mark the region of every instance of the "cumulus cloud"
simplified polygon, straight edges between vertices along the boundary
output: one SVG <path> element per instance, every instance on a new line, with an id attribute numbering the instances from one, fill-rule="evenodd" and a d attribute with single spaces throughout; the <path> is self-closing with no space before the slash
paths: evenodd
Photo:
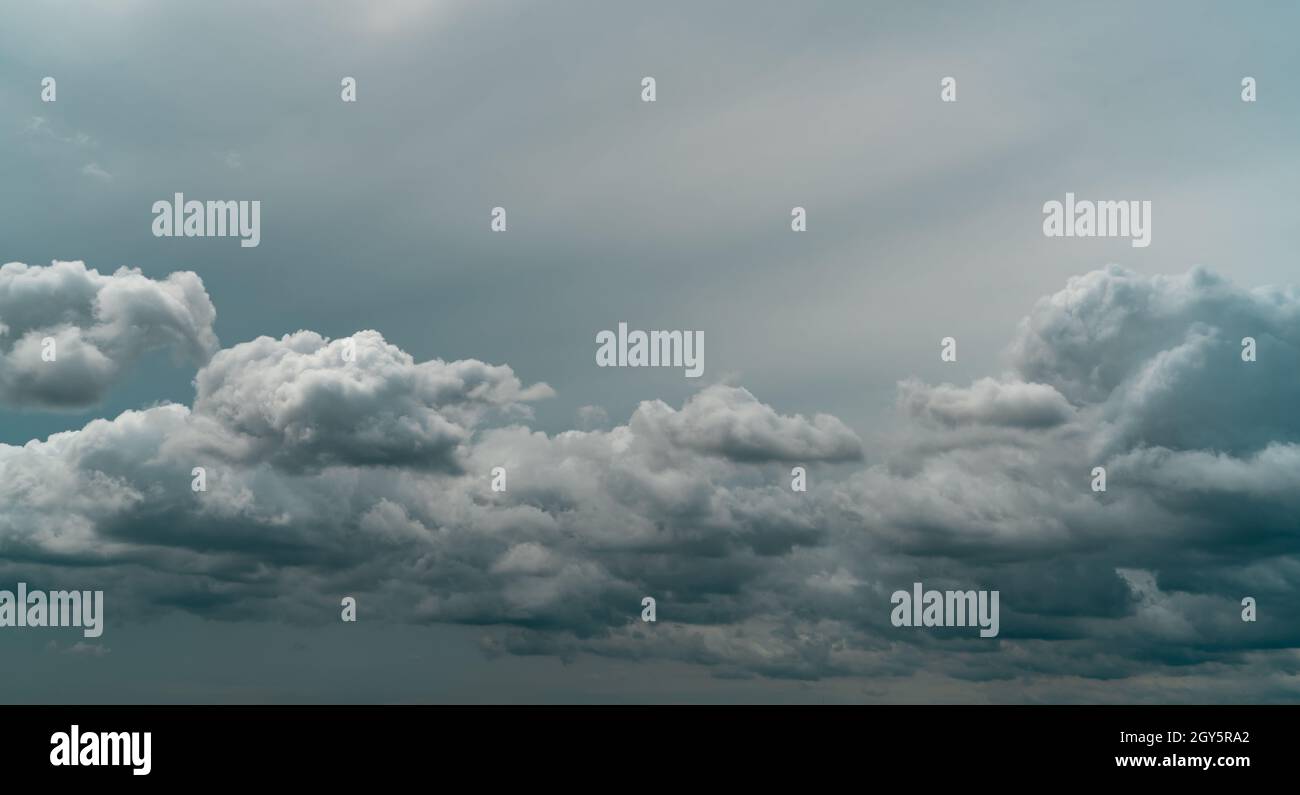
<path id="1" fill-rule="evenodd" d="M 173 273 L 161 281 L 148 278 L 138 269 L 122 268 L 107 276 L 78 262 L 56 262 L 49 266 L 31 266 L 14 262 L 0 266 L 0 403 L 18 406 L 59 409 L 87 407 L 99 401 L 137 358 L 154 349 L 168 349 L 177 358 L 202 363 L 219 347 L 212 327 L 215 317 L 214 308 L 198 276 L 190 272 Z"/>
<path id="2" fill-rule="evenodd" d="M 544 383 L 525 387 L 507 366 L 471 361 L 417 361 L 370 330 L 336 341 L 308 332 L 255 340 L 218 352 L 197 372 L 195 404 L 153 406 L 20 446 L 0 445 L 0 569 L 94 571 L 126 616 L 176 608 L 230 620 L 252 616 L 314 622 L 334 619 L 340 593 L 356 595 L 385 620 L 460 623 L 481 627 L 487 653 L 667 659 L 707 666 L 719 676 L 937 678 L 971 683 L 1015 679 L 1037 689 L 1101 699 L 1117 691 L 1078 683 L 1122 681 L 1163 688 L 1180 677 L 1202 688 L 1232 671 L 1274 688 L 1294 672 L 1300 625 L 1284 610 L 1300 589 L 1299 429 L 1260 391 L 1297 388 L 1289 359 L 1300 297 L 1287 290 L 1245 291 L 1201 270 L 1181 277 L 1144 277 L 1113 267 L 1078 278 L 1034 307 L 1009 346 L 1010 371 L 968 385 L 899 384 L 900 434 L 866 466 L 859 437 L 836 418 L 783 413 L 736 386 L 710 385 L 677 407 L 646 400 L 622 424 L 549 434 L 530 429 L 528 404 L 551 393 Z M 1001 592 L 1001 634 L 994 640 L 956 629 L 902 629 L 889 625 L 890 593 L 918 581 L 937 589 L 993 588 Z M 1230 411 L 1185 389 L 1214 385 L 1240 404 Z M 1234 341 L 1249 333 L 1261 340 L 1259 362 L 1243 363 Z M 790 489 L 790 464 L 813 464 L 807 493 Z M 1262 605 L 1257 623 L 1240 621 L 1240 598 L 1250 595 Z M 1110 471 L 1108 492 L 1091 492 L 1090 470 L 1100 464 Z M 639 622 L 641 597 L 658 599 L 658 624 Z M 490 471 L 499 465 L 509 473 L 506 492 L 492 491 Z M 207 492 L 189 488 L 194 466 L 207 468 Z"/>
<path id="3" fill-rule="evenodd" d="M 1106 441 L 1119 447 L 1140 443 L 1192 449 L 1209 448 L 1246 451 L 1283 439 L 1295 439 L 1300 430 L 1300 416 L 1292 409 L 1300 400 L 1300 318 L 1300 292 L 1295 287 L 1244 289 L 1201 267 L 1179 276 L 1144 276 L 1113 266 L 1070 279 L 1064 290 L 1040 300 L 1023 322 L 1011 347 L 1012 364 L 1022 379 L 1051 385 L 1074 404 L 1099 407 L 1099 419 L 1111 427 Z M 1242 339 L 1257 340 L 1257 363 L 1242 362 Z M 1234 416 L 1249 411 L 1250 422 L 1234 420 Z"/>
<path id="4" fill-rule="evenodd" d="M 1030 428 L 1045 428 L 1062 424 L 1070 418 L 1073 409 L 1066 399 L 1050 385 L 1015 381 L 1003 382 L 983 377 L 966 389 L 947 384 L 931 387 L 913 379 L 900 384 L 900 402 L 906 411 L 914 417 L 951 426 L 974 424 Z"/>
<path id="5" fill-rule="evenodd" d="M 275 460 L 278 465 L 293 469 L 334 464 L 429 467 L 457 470 L 455 454 L 481 416 L 492 410 L 531 416 L 526 402 L 552 396 L 552 389 L 543 383 L 524 388 L 509 367 L 488 365 L 475 360 L 414 362 L 411 356 L 385 341 L 376 331 L 363 331 L 346 339 L 330 341 L 312 332 L 301 331 L 277 340 L 263 337 L 220 352 L 197 375 L 195 413 L 214 420 L 232 435 L 225 440 L 247 450 L 246 455 Z"/>
<path id="6" fill-rule="evenodd" d="M 714 455 L 739 461 L 844 461 L 862 458 L 861 440 L 838 419 L 829 415 L 819 414 L 810 419 L 800 416 L 781 416 L 742 388 L 718 385 L 704 390 L 689 399 L 681 411 L 676 411 L 661 401 L 644 402 L 638 409 L 632 421 L 649 434 L 661 434 L 673 445 L 707 455 Z"/>

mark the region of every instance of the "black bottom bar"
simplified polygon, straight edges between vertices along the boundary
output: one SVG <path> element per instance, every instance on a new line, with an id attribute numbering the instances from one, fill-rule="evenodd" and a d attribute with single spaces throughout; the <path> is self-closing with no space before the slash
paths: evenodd
<path id="1" fill-rule="evenodd" d="M 1194 778 L 1229 784 L 1245 777 L 1286 775 L 1296 754 L 1294 725 L 1300 714 L 1293 706 L 1133 707 L 1066 706 L 662 707 L 214 706 L 150 707 L 57 707 L 6 707 L 0 729 L 5 772 L 50 782 L 112 780 L 132 786 L 161 782 L 215 784 L 269 781 L 381 783 L 405 776 L 423 788 L 514 785 L 549 786 L 585 781 L 605 789 L 660 782 L 673 787 L 700 781 L 813 784 L 847 783 L 893 772 L 917 777 L 916 781 L 953 780 L 1015 782 L 1126 780 L 1166 781 L 1178 787 Z M 74 725 L 80 761 L 118 760 L 118 765 L 51 764 L 70 761 Z M 148 774 L 133 773 L 143 768 L 144 732 L 149 732 Z"/>

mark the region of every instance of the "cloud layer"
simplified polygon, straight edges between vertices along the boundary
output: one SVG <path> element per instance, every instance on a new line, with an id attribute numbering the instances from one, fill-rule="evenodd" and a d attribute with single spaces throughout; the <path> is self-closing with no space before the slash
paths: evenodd
<path id="1" fill-rule="evenodd" d="M 1180 677 L 1241 676 L 1262 693 L 1293 694 L 1300 626 L 1289 611 L 1300 585 L 1300 428 L 1292 412 L 1299 396 L 1300 295 L 1292 290 L 1245 290 L 1201 269 L 1176 277 L 1145 277 L 1116 267 L 1088 273 L 1035 304 L 1008 347 L 1008 371 L 964 385 L 899 384 L 900 431 L 888 447 L 867 451 L 855 433 L 833 416 L 785 415 L 740 387 L 707 385 L 678 408 L 645 400 L 622 425 L 550 435 L 529 429 L 530 403 L 553 394 L 546 384 L 525 385 L 505 365 L 415 360 L 371 330 L 331 341 L 309 331 L 243 343 L 212 354 L 211 305 L 191 274 L 155 283 L 127 270 L 104 278 L 78 264 L 60 263 L 31 276 L 24 265 L 0 270 L 0 316 L 24 340 L 55 316 L 117 367 L 158 341 L 203 360 L 192 407 L 170 404 L 129 412 L 21 446 L 0 446 L 0 541 L 6 573 L 76 566 L 103 578 L 124 617 L 177 608 L 219 618 L 273 617 L 306 622 L 336 621 L 340 596 L 356 596 L 368 615 L 403 622 L 449 622 L 481 626 L 488 653 L 609 656 L 696 662 L 724 676 L 797 677 L 936 675 L 962 681 L 1021 680 L 1070 692 L 1072 682 L 1127 680 L 1173 689 Z M 889 624 L 889 594 L 916 581 L 932 588 L 987 588 L 1001 591 L 1001 635 L 992 640 L 964 631 L 896 628 Z M 21 289 L 54 315 L 10 314 Z M 658 623 L 639 621 L 641 597 L 658 599 Z M 1241 622 L 1241 598 L 1259 599 L 1259 622 Z M 791 467 L 809 468 L 808 492 L 791 490 Z M 1108 491 L 1090 490 L 1093 466 L 1108 470 Z M 1258 340 L 1258 362 L 1241 360 L 1243 336 Z M 207 492 L 191 491 L 193 467 L 206 469 Z M 508 472 L 505 492 L 489 487 L 494 466 Z M 104 388 L 90 378 L 82 399 Z"/>

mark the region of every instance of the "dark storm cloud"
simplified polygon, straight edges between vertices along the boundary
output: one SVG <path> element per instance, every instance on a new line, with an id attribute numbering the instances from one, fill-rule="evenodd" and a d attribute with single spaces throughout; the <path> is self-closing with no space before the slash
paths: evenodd
<path id="1" fill-rule="evenodd" d="M 881 463 L 847 469 L 865 453 L 858 437 L 833 416 L 784 415 L 743 389 L 719 384 L 702 389 L 679 408 L 648 400 L 612 428 L 547 434 L 527 428 L 528 403 L 552 393 L 544 384 L 526 386 L 505 366 L 472 361 L 416 361 L 372 330 L 331 341 L 307 331 L 220 350 L 197 374 L 194 408 L 171 404 L 135 411 L 19 447 L 0 446 L 0 529 L 10 560 L 48 567 L 93 565 L 128 613 L 178 609 L 225 618 L 266 617 L 308 622 L 336 620 L 340 595 L 356 595 L 370 614 L 395 621 L 481 625 L 488 652 L 681 661 L 710 666 L 719 676 L 812 679 L 844 675 L 903 676 L 918 668 L 956 680 L 994 682 L 1022 676 L 1111 680 L 1228 665 L 1282 673 L 1295 667 L 1281 650 L 1300 644 L 1300 625 L 1282 610 L 1300 590 L 1298 429 L 1270 391 L 1297 396 L 1293 352 L 1300 297 L 1288 291 L 1244 291 L 1207 272 L 1151 279 L 1114 268 L 1081 276 L 1035 306 L 1010 346 L 1011 371 L 967 386 L 900 383 L 901 443 L 871 452 Z M 890 594 L 917 581 L 938 589 L 996 588 L 1002 595 L 1001 634 L 986 640 L 965 631 L 898 629 L 889 624 Z M 1251 332 L 1263 340 L 1259 362 L 1242 362 L 1238 340 Z M 806 494 L 790 489 L 790 467 L 816 463 Z M 1239 620 L 1242 596 L 1260 598 L 1259 623 Z M 1107 466 L 1110 488 L 1100 495 L 1089 488 L 1092 466 Z M 658 599 L 658 623 L 638 621 L 642 596 Z M 207 469 L 207 492 L 190 491 L 194 466 Z M 508 490 L 492 492 L 490 471 L 504 466 Z M 1187 392 L 1213 385 L 1221 395 L 1208 403 Z"/>

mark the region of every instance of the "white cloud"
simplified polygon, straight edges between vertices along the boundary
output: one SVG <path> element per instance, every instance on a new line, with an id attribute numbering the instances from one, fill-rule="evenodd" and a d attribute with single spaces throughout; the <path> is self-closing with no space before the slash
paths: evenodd
<path id="1" fill-rule="evenodd" d="M 99 401 L 130 364 L 150 350 L 166 348 L 179 357 L 202 363 L 219 346 L 212 328 L 216 313 L 200 279 L 192 272 L 174 272 L 161 281 L 148 278 L 138 269 L 122 268 L 108 276 L 87 268 L 82 262 L 56 262 L 49 266 L 31 266 L 14 262 L 0 266 L 0 398 L 0 403 L 48 408 L 85 407 Z"/>

